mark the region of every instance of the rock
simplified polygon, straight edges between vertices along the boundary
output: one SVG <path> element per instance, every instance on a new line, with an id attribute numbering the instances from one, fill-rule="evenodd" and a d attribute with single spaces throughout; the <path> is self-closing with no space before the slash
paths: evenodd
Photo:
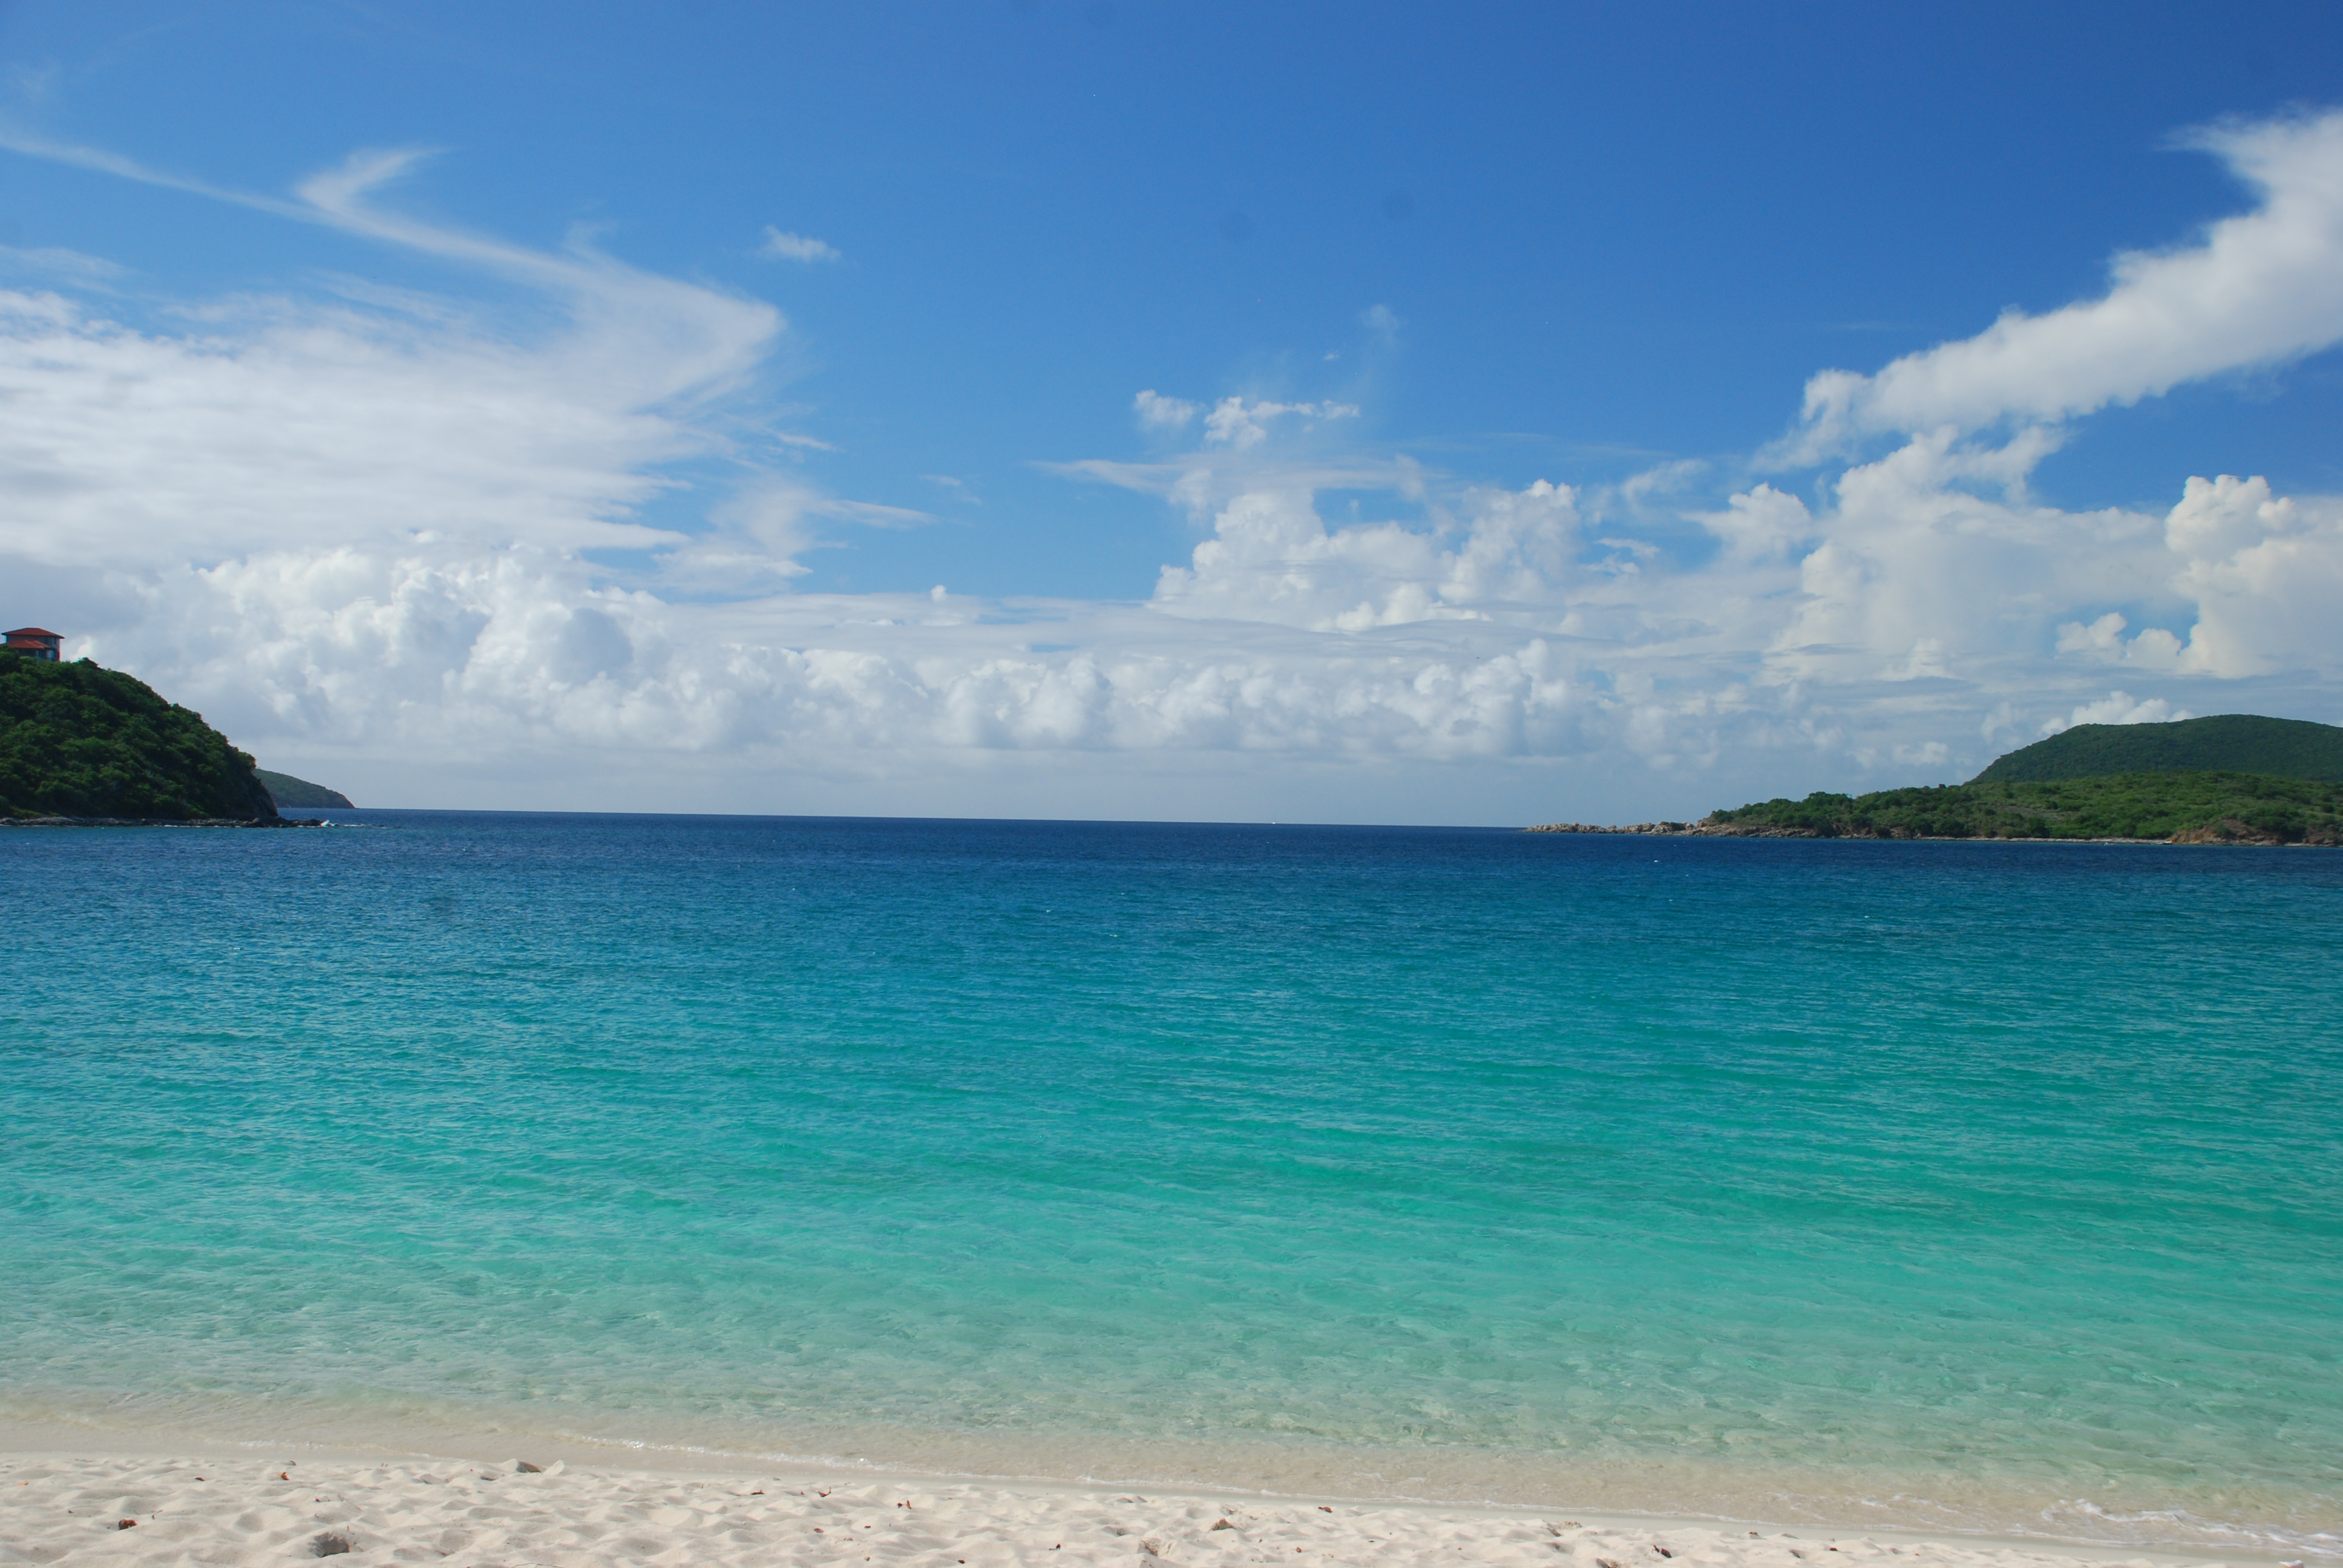
<path id="1" fill-rule="evenodd" d="M 2226 818 L 2174 834 L 2168 841 L 2175 844 L 2278 845 L 2286 841 L 2279 836 L 2231 817 Z"/>

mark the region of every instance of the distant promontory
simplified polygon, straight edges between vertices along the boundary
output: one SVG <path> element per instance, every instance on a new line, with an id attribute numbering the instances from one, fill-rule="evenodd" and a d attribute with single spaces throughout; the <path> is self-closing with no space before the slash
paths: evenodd
<path id="1" fill-rule="evenodd" d="M 259 768 L 256 775 L 279 809 L 354 809 L 354 804 L 347 796 L 337 790 L 280 772 Z"/>
<path id="2" fill-rule="evenodd" d="M 2234 714 L 2160 724 L 2079 726 L 2004 756 L 1966 784 L 1892 789 L 1858 796 L 1817 792 L 1797 801 L 1785 798 L 1713 812 L 1699 822 L 1654 822 L 1617 829 L 1564 822 L 1531 829 L 1544 831 L 1826 839 L 2133 840 L 2177 843 L 2343 846 L 2343 729 L 2303 721 Z"/>

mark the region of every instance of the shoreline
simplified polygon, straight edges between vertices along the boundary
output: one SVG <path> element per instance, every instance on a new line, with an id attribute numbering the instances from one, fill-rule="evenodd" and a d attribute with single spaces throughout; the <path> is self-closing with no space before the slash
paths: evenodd
<path id="1" fill-rule="evenodd" d="M 21 1433 L 0 1428 L 0 1561 L 245 1563 L 347 1554 L 356 1563 L 451 1560 L 576 1563 L 833 1561 L 915 1563 L 1287 1562 L 1570 1563 L 1575 1568 L 1630 1568 L 1675 1558 L 1733 1568 L 1934 1564 L 1947 1568 L 2063 1568 L 2071 1564 L 2279 1566 L 2276 1553 L 2113 1545 L 2046 1537 L 1821 1527 L 1676 1515 L 1465 1503 L 1400 1503 L 1235 1490 L 853 1470 L 692 1453 L 693 1464 L 651 1467 L 516 1453 L 458 1453 L 317 1449 L 306 1443 L 159 1444 L 141 1453 L 19 1443 Z"/>
<path id="2" fill-rule="evenodd" d="M 819 1493 L 950 1493 L 971 1517 L 1060 1517 L 1138 1498 L 1158 1510 L 1133 1528 L 1184 1529 L 1179 1509 L 1207 1504 L 1310 1523 L 1325 1511 L 1384 1520 L 1383 1541 L 1439 1536 L 1441 1549 L 1495 1547 L 1525 1524 L 1563 1522 L 1613 1536 L 1612 1568 L 1660 1567 L 1654 1545 L 1733 1568 L 1801 1568 L 1795 1558 L 1750 1553 L 1784 1539 L 1827 1546 L 1875 1545 L 1882 1565 L 1926 1561 L 1971 1568 L 2083 1563 L 2233 1564 L 2239 1568 L 2343 1568 L 2343 1535 L 2313 1527 L 2224 1525 L 2170 1503 L 2096 1510 L 2109 1530 L 2074 1529 L 2095 1510 L 2044 1512 L 2036 1529 L 2016 1511 L 1961 1520 L 1957 1505 L 1929 1520 L 1923 1500 L 1893 1485 L 1843 1490 L 1833 1503 L 1814 1492 L 1747 1486 L 1737 1496 L 1702 1496 L 1698 1481 L 1664 1459 L 1623 1467 L 1621 1476 L 1563 1478 L 1526 1493 L 1497 1453 L 1457 1474 L 1414 1492 L 1398 1475 L 1328 1462 L 1280 1477 L 1161 1460 L 1094 1445 L 1070 1464 L 986 1442 L 872 1461 L 851 1447 L 776 1452 L 690 1441 L 715 1433 L 665 1433 L 675 1441 L 593 1436 L 521 1422 L 387 1430 L 370 1426 L 292 1437 L 253 1422 L 241 1436 L 159 1423 L 127 1432 L 75 1419 L 0 1417 L 0 1503 L 22 1498 L 27 1465 L 45 1466 L 80 1487 L 103 1475 L 160 1487 L 162 1471 L 188 1464 L 217 1483 L 216 1469 L 266 1481 L 298 1464 L 304 1478 L 333 1473 L 346 1491 L 387 1485 L 360 1473 L 474 1467 L 525 1476 L 522 1462 L 629 1494 L 657 1488 L 711 1489 L 755 1480 Z M 21 1531 L 0 1517 L 0 1563 L 55 1560 L 53 1555 L 22 1556 Z M 415 1503 L 411 1474 L 400 1497 L 377 1500 L 374 1531 Z M 1372 1456 L 1421 1469 L 1420 1453 Z M 1544 1538 L 1537 1562 L 1554 1562 L 1559 1537 Z M 1605 1568 L 1599 1559 L 1577 1553 L 1573 1568 Z M 594 1513 L 593 1498 L 572 1496 L 565 1507 Z M 237 1561 L 224 1550 L 193 1554 L 206 1562 Z M 563 1556 L 528 1561 L 594 1562 L 635 1560 Z"/>

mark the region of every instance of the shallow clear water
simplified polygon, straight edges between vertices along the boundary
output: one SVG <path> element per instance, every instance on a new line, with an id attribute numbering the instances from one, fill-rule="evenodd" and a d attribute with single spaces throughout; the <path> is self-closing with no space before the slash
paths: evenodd
<path id="1" fill-rule="evenodd" d="M 20 829 L 0 835 L 14 931 L 0 953 L 0 1419 L 291 1436 L 478 1430 L 995 1473 L 1109 1476 L 2343 1551 L 2343 854 L 2147 848 L 1649 840 L 1437 830 L 365 813 L 323 832 Z"/>

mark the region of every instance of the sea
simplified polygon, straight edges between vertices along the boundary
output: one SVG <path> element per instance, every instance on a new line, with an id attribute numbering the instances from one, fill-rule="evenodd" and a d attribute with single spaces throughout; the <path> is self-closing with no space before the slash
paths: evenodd
<path id="1" fill-rule="evenodd" d="M 354 811 L 318 829 L 40 829 L 0 831 L 0 1432 L 69 1432 L 83 1449 L 158 1442 L 602 1453 L 612 1465 L 825 1463 L 879 1471 L 1676 1514 L 2335 1559 L 2343 1545 L 2343 852 L 2159 846 L 1725 840 L 1393 828 Z"/>

